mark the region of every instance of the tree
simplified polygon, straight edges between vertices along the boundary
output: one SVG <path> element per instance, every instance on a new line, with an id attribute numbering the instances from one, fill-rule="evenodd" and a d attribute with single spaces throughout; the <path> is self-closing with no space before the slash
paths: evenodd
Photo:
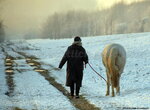
<path id="1" fill-rule="evenodd" d="M 122 0 L 111 7 L 103 10 L 90 12 L 83 10 L 77 10 L 69 11 L 65 13 L 56 13 L 50 16 L 46 22 L 43 29 L 44 34 L 45 38 L 51 38 L 55 39 L 60 38 L 67 38 L 75 36 L 93 36 L 113 34 L 121 34 L 133 32 L 142 32 L 149 31 L 150 29 L 150 21 L 149 23 L 150 14 L 149 16 L 150 11 L 149 4 L 150 6 L 150 1 L 145 1 L 129 4 L 125 4 L 123 0 Z M 143 19 L 143 17 L 146 17 L 147 19 Z"/>
<path id="2" fill-rule="evenodd" d="M 1 12 L 0 15 L 0 42 L 3 42 L 5 38 L 5 34 L 4 27 L 3 23 L 1 19 Z M 1 10 L 1 5 L 2 1 L 3 1 L 5 0 L 0 0 L 0 12 Z"/>
<path id="3" fill-rule="evenodd" d="M 5 38 L 5 36 L 4 27 L 2 22 L 0 22 L 0 42 L 3 42 Z"/>

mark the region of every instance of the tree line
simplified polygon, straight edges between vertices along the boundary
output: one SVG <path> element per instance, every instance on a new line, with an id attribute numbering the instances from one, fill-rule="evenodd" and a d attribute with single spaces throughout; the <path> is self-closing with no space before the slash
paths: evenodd
<path id="1" fill-rule="evenodd" d="M 5 34 L 4 27 L 1 17 L 1 4 L 3 0 L 0 0 L 0 42 L 3 42 L 5 39 Z"/>
<path id="2" fill-rule="evenodd" d="M 49 16 L 46 22 L 44 23 L 42 33 L 43 38 L 59 39 L 60 38 L 67 38 L 75 36 L 94 36 L 103 35 L 120 34 L 129 33 L 146 32 L 150 31 L 150 14 L 149 16 L 150 10 L 150 1 L 146 0 L 144 1 L 130 4 L 130 5 L 125 4 L 123 1 L 120 2 L 111 7 L 111 8 L 98 11 L 89 12 L 84 10 L 73 11 L 73 10 L 66 13 L 54 13 L 53 15 Z"/>

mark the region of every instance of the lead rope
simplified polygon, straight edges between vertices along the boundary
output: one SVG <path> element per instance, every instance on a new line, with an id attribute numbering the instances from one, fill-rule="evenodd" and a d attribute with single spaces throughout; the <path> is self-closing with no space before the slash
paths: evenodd
<path id="1" fill-rule="evenodd" d="M 100 75 L 91 65 L 92 64 L 88 63 L 92 70 L 99 76 L 103 79 L 104 79 L 105 82 L 108 83 L 105 78 Z"/>

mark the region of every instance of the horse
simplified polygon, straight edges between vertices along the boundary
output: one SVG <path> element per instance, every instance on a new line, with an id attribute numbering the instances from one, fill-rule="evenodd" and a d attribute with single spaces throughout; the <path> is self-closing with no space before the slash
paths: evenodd
<path id="1" fill-rule="evenodd" d="M 117 93 L 119 96 L 120 92 L 120 79 L 121 75 L 123 72 L 126 61 L 126 52 L 124 48 L 124 47 L 119 44 L 108 44 L 110 45 L 106 45 L 102 53 L 102 61 L 106 69 L 107 81 L 107 85 L 106 96 L 110 95 L 109 94 L 110 85 L 112 88 L 112 97 L 116 96 L 115 95 L 114 90 L 115 87 L 116 91 L 116 95 Z"/>

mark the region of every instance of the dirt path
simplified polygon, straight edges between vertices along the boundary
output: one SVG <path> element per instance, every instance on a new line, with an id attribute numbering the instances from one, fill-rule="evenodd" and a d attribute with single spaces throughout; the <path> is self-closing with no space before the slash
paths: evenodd
<path id="1" fill-rule="evenodd" d="M 21 55 L 25 57 L 27 64 L 28 64 L 34 68 L 34 71 L 38 72 L 52 85 L 61 92 L 62 92 L 64 96 L 66 96 L 75 107 L 80 110 L 100 110 L 100 109 L 96 107 L 87 100 L 82 96 L 80 96 L 80 99 L 76 99 L 72 98 L 67 94 L 69 94 L 67 90 L 60 84 L 56 82 L 54 78 L 51 76 L 50 75 L 51 71 L 44 69 L 41 67 L 42 63 L 43 62 L 39 62 L 38 60 L 39 59 L 33 56 L 29 56 L 26 54 L 22 52 L 20 52 L 14 51 Z M 54 67 L 50 65 L 51 69 L 57 69 L 55 68 Z"/>

